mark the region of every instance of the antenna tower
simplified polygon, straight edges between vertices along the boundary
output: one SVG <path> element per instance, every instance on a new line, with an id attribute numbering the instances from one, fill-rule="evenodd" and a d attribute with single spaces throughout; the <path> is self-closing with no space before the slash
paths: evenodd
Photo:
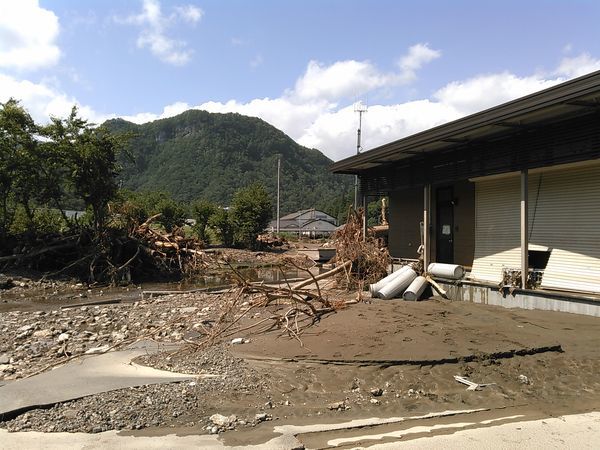
<path id="1" fill-rule="evenodd" d="M 356 150 L 358 156 L 362 150 L 361 141 L 362 116 L 362 114 L 367 112 L 368 109 L 366 105 L 361 102 L 363 101 L 359 101 L 354 104 L 354 112 L 358 113 L 359 117 L 359 123 L 357 131 L 357 145 Z M 358 175 L 355 175 L 354 207 L 356 211 L 358 208 Z"/>

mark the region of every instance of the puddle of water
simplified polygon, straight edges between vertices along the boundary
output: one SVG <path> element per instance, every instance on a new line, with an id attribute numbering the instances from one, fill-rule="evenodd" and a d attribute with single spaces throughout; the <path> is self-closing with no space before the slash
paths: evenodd
<path id="1" fill-rule="evenodd" d="M 15 311 L 25 311 L 50 310 L 82 303 L 102 302 L 120 299 L 123 302 L 133 302 L 141 299 L 143 290 L 167 291 L 186 291 L 196 289 L 224 286 L 232 283 L 232 278 L 226 272 L 215 272 L 181 282 L 152 282 L 122 287 L 107 287 L 90 289 L 73 287 L 56 290 L 51 288 L 43 289 L 34 289 L 16 292 L 6 291 L 0 291 L 0 312 Z M 308 272 L 300 270 L 288 270 L 282 273 L 277 267 L 246 267 L 237 269 L 244 278 L 250 281 L 263 281 L 267 283 L 276 283 L 307 278 Z M 323 271 L 320 267 L 311 268 L 312 275 L 317 275 Z"/>

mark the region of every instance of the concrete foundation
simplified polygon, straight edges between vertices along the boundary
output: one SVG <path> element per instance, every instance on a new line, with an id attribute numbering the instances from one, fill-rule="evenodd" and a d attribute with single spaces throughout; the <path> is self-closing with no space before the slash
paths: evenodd
<path id="1" fill-rule="evenodd" d="M 436 278 L 437 282 L 446 290 L 449 299 L 457 301 L 465 301 L 500 306 L 507 308 L 518 308 L 556 311 L 600 317 L 600 299 L 582 294 L 564 293 L 519 289 L 514 290 L 512 294 L 501 292 L 498 287 L 467 281 L 458 281 Z"/>

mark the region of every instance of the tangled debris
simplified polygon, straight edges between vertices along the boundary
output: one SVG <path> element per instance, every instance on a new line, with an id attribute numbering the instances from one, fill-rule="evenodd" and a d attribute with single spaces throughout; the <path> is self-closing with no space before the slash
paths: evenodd
<path id="1" fill-rule="evenodd" d="M 151 225 L 161 214 L 156 214 L 140 225 L 134 224 L 126 229 L 121 226 L 109 226 L 102 230 L 95 231 L 85 227 L 75 228 L 66 234 L 52 234 L 33 238 L 23 235 L 14 246 L 11 255 L 0 256 L 0 270 L 19 268 L 44 272 L 44 278 L 53 278 L 59 276 L 69 276 L 85 281 L 89 284 L 108 284 L 115 285 L 143 279 L 172 279 L 196 273 L 204 268 L 206 255 L 201 251 L 203 243 L 195 238 L 186 237 L 182 229 L 175 229 L 169 234 Z"/>
<path id="2" fill-rule="evenodd" d="M 351 260 L 352 264 L 351 270 L 345 273 L 345 280 L 339 279 L 340 283 L 345 285 L 347 289 L 357 289 L 362 292 L 362 287 L 366 284 L 374 283 L 387 275 L 387 269 L 390 263 L 390 256 L 386 246 L 378 239 L 374 237 L 373 231 L 367 228 L 367 234 L 363 237 L 363 227 L 364 213 L 363 209 L 355 210 L 350 207 L 346 224 L 334 234 L 334 240 L 336 251 L 336 260 L 340 265 Z"/>

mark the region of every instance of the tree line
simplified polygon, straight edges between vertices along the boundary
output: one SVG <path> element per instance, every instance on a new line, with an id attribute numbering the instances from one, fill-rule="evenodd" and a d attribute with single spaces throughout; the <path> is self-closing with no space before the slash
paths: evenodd
<path id="1" fill-rule="evenodd" d="M 5 254 L 15 242 L 36 238 L 46 233 L 64 233 L 87 229 L 97 237 L 103 235 L 108 228 L 128 228 L 144 222 L 150 216 L 160 214 L 157 221 L 168 232 L 185 225 L 189 217 L 195 222 L 190 231 L 203 241 L 217 240 L 226 245 L 235 245 L 253 248 L 256 244 L 256 236 L 267 226 L 272 214 L 272 200 L 263 185 L 255 184 L 239 189 L 234 195 L 230 207 L 224 209 L 205 199 L 197 199 L 187 203 L 177 201 L 164 192 L 135 192 L 119 189 L 118 175 L 122 169 L 120 162 L 127 159 L 131 133 L 113 133 L 103 126 L 95 126 L 80 117 L 76 106 L 66 118 L 52 117 L 48 124 L 41 125 L 35 122 L 27 110 L 15 98 L 0 104 L 0 244 Z M 68 217 L 66 209 L 85 209 L 84 217 Z"/>

